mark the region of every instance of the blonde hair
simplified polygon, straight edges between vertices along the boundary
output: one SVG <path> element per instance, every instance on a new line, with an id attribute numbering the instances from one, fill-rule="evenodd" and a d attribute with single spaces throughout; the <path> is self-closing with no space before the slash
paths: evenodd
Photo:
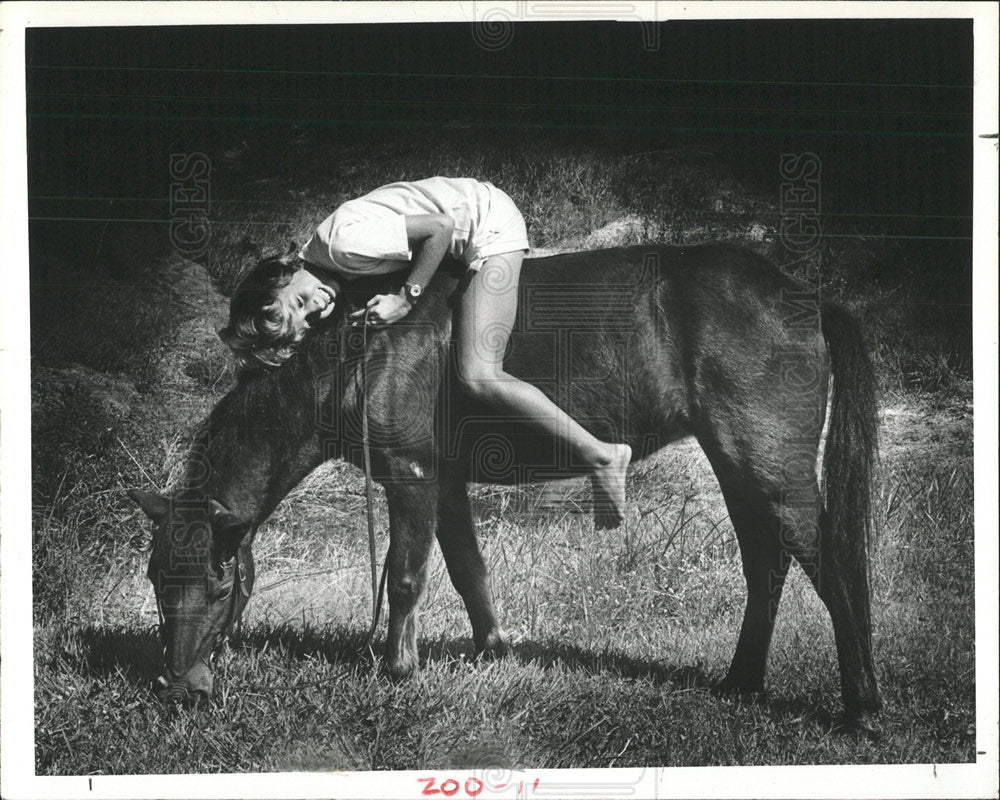
<path id="1" fill-rule="evenodd" d="M 281 366 L 294 355 L 296 345 L 302 338 L 305 332 L 296 329 L 279 294 L 304 263 L 297 256 L 297 247 L 293 242 L 286 254 L 268 256 L 257 263 L 238 286 L 230 302 L 229 324 L 218 332 L 221 339 L 232 350 L 240 369 Z"/>

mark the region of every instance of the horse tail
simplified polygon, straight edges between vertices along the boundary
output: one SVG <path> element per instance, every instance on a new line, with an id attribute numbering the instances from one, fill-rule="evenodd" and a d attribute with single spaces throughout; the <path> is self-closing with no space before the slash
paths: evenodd
<path id="1" fill-rule="evenodd" d="M 825 301 L 822 306 L 822 330 L 829 349 L 833 382 L 830 421 L 823 465 L 824 480 L 826 487 L 827 522 L 823 548 L 835 563 L 829 566 L 850 571 L 863 570 L 863 585 L 867 588 L 867 553 L 871 530 L 871 505 L 873 473 L 877 451 L 877 412 L 874 371 L 859 322 L 841 306 Z"/>

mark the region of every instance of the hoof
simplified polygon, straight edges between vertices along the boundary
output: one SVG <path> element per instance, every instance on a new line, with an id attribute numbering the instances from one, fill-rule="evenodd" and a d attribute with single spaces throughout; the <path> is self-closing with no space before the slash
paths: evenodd
<path id="1" fill-rule="evenodd" d="M 195 691 L 187 694 L 182 697 L 168 695 L 165 693 L 160 693 L 158 697 L 167 713 L 174 714 L 182 711 L 200 711 L 208 709 L 212 703 L 211 698 L 205 693 L 201 691 Z"/>
<path id="2" fill-rule="evenodd" d="M 416 670 L 417 666 L 417 658 L 412 656 L 411 657 L 399 658 L 388 661 L 386 667 L 389 676 L 392 680 L 397 681 L 407 680 Z"/>
<path id="3" fill-rule="evenodd" d="M 512 649 L 510 645 L 502 631 L 496 630 L 487 635 L 485 642 L 481 646 L 477 644 L 477 649 L 476 658 L 483 660 L 496 660 L 508 657 L 512 654 Z"/>
<path id="4" fill-rule="evenodd" d="M 881 727 L 876 713 L 868 711 L 859 711 L 855 712 L 846 712 L 835 727 L 836 731 L 848 734 L 852 734 L 870 741 L 878 741 L 881 737 Z"/>
<path id="5" fill-rule="evenodd" d="M 766 695 L 763 685 L 754 684 L 728 676 L 709 690 L 714 697 L 730 699 L 746 703 L 755 704 L 763 701 Z"/>

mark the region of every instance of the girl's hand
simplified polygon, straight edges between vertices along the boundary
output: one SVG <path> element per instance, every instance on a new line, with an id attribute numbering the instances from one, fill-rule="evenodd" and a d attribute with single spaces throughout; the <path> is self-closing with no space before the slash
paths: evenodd
<path id="1" fill-rule="evenodd" d="M 360 309 L 349 315 L 357 324 L 361 324 L 367 311 L 369 324 L 377 326 L 388 325 L 398 321 L 406 316 L 412 308 L 410 303 L 397 294 L 377 295 L 370 299 L 366 309 Z"/>

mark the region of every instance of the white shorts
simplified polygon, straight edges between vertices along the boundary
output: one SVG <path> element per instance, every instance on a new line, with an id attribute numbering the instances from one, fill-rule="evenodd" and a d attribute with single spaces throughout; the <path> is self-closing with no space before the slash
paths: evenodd
<path id="1" fill-rule="evenodd" d="M 488 257 L 520 250 L 526 251 L 530 248 L 524 218 L 514 202 L 508 195 L 488 182 L 484 182 L 490 192 L 490 206 L 482 226 L 475 233 L 463 257 L 471 270 L 478 271 Z"/>

